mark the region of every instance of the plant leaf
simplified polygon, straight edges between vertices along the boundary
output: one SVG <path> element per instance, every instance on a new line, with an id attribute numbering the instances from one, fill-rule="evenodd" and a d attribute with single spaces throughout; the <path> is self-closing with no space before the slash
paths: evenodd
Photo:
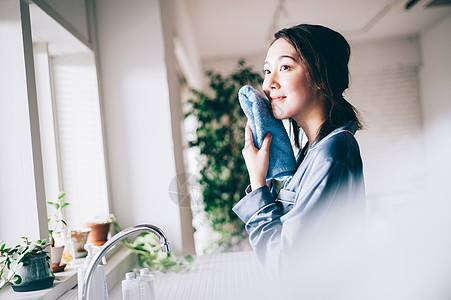
<path id="1" fill-rule="evenodd" d="M 192 265 L 194 262 L 194 258 L 190 255 L 185 255 L 184 257 L 187 262 Z"/>
<path id="2" fill-rule="evenodd" d="M 14 275 L 12 279 L 11 278 L 10 282 L 16 284 L 20 284 L 22 282 L 22 278 L 18 275 L 16 275 L 18 274 Z"/>

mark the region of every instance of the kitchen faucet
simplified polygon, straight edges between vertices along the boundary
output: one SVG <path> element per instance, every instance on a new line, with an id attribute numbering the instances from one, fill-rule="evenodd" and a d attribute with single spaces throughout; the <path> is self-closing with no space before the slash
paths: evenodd
<path id="1" fill-rule="evenodd" d="M 128 236 L 140 232 L 150 232 L 154 234 L 159 238 L 161 250 L 164 252 L 170 252 L 170 247 L 165 234 L 161 229 L 156 226 L 148 224 L 140 224 L 128 228 L 123 230 L 115 235 L 102 246 L 98 252 L 93 258 L 88 267 L 84 278 L 84 282 L 82 296 L 82 300 L 88 300 L 87 297 L 90 286 L 91 279 L 95 269 L 104 255 L 115 245 Z"/>

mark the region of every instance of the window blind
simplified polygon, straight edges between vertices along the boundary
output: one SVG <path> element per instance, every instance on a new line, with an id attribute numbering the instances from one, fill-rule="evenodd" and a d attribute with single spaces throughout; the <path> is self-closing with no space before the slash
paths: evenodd
<path id="1" fill-rule="evenodd" d="M 66 201 L 72 204 L 67 207 L 68 212 L 66 218 L 72 227 L 78 227 L 84 224 L 98 219 L 107 217 L 109 213 L 104 153 L 95 63 L 93 54 L 82 54 L 58 56 L 52 58 L 54 101 L 56 116 L 56 130 L 58 146 L 60 173 L 60 188 L 66 192 Z"/>

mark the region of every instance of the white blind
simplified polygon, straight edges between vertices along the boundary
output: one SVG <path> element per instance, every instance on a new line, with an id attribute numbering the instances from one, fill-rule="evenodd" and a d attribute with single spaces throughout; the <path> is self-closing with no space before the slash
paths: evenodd
<path id="1" fill-rule="evenodd" d="M 52 62 L 56 117 L 57 137 L 60 161 L 60 175 L 61 189 L 67 193 L 66 201 L 72 203 L 68 208 L 67 219 L 73 228 L 101 217 L 107 217 L 109 213 L 103 144 L 98 93 L 95 64 L 93 54 L 78 54 L 53 57 Z"/>

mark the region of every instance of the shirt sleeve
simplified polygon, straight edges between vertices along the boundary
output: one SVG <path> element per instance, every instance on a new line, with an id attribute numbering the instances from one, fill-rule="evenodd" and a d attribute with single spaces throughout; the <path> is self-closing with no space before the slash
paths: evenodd
<path id="1" fill-rule="evenodd" d="M 276 188 L 275 188 L 273 183 L 271 182 L 269 186 L 270 192 L 272 196 L 273 200 L 274 199 L 277 197 L 277 193 Z M 252 192 L 252 188 L 250 184 L 246 187 L 245 192 L 246 196 L 247 195 Z"/>
<path id="2" fill-rule="evenodd" d="M 280 202 L 275 201 L 268 187 L 264 186 L 246 195 L 233 209 L 243 222 L 249 235 L 250 243 L 261 263 L 273 272 L 278 273 L 289 265 L 293 256 L 300 253 L 300 249 L 317 239 L 319 233 L 336 229 L 334 221 L 341 217 L 340 212 L 353 205 L 346 202 L 355 200 L 356 190 L 359 183 L 355 173 L 344 162 L 331 159 L 325 159 L 316 165 L 315 171 L 304 178 L 296 191 L 295 204 L 289 212 L 284 212 Z"/>

